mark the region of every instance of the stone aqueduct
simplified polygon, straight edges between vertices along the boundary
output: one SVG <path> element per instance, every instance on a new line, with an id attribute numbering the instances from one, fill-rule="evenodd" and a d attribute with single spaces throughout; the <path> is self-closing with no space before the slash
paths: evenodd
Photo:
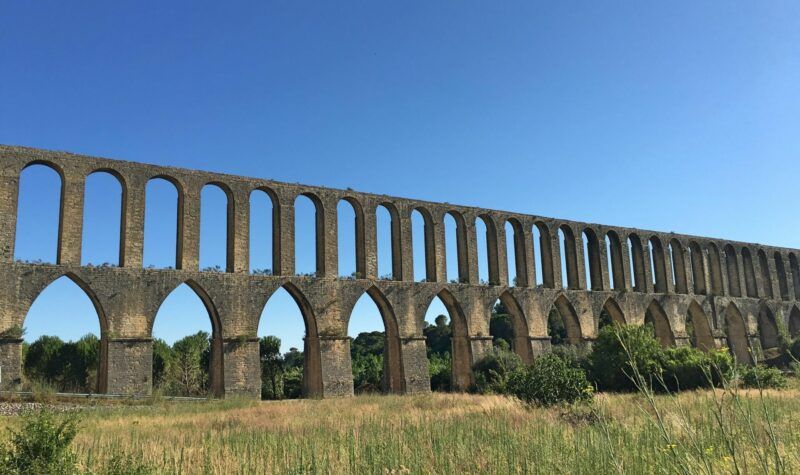
<path id="1" fill-rule="evenodd" d="M 306 394 L 321 397 L 352 395 L 353 387 L 347 327 L 352 307 L 365 292 L 377 303 L 386 329 L 386 390 L 400 394 L 430 391 L 423 327 L 426 309 L 436 295 L 444 303 L 453 321 L 453 382 L 458 390 L 471 385 L 471 365 L 492 347 L 489 324 L 493 304 L 500 298 L 511 312 L 515 335 L 512 348 L 526 361 L 550 349 L 546 317 L 554 306 L 563 318 L 570 344 L 586 344 L 595 338 L 603 309 L 615 320 L 635 324 L 651 321 L 663 345 L 693 344 L 701 348 L 728 346 L 743 363 L 777 345 L 778 326 L 782 324 L 794 335 L 800 334 L 800 251 L 739 242 L 586 223 L 491 210 L 120 161 L 19 147 L 0 146 L 0 360 L 4 387 L 12 387 L 21 380 L 21 328 L 31 303 L 48 284 L 65 275 L 82 288 L 92 301 L 101 321 L 100 392 L 144 395 L 152 391 L 152 327 L 159 305 L 174 288 L 185 282 L 200 296 L 211 317 L 213 330 L 211 384 L 215 395 L 260 396 L 259 350 L 256 335 L 260 313 L 271 294 L 283 286 L 300 307 L 306 326 L 304 388 Z M 14 261 L 14 247 L 20 173 L 32 164 L 44 164 L 58 171 L 62 181 L 57 261 L 54 265 Z M 119 265 L 110 267 L 80 266 L 85 177 L 101 170 L 119 179 L 122 195 Z M 179 191 L 176 269 L 149 269 L 142 266 L 146 182 L 156 177 L 171 181 Z M 224 273 L 198 270 L 200 189 L 206 184 L 218 185 L 227 195 L 227 265 Z M 249 198 L 254 189 L 267 192 L 273 203 L 273 276 L 249 273 Z M 294 201 L 300 194 L 310 197 L 316 208 L 316 276 L 295 276 Z M 337 241 L 337 203 L 346 199 L 356 211 L 356 279 L 338 276 Z M 392 279 L 377 278 L 376 208 L 382 204 L 391 213 Z M 414 282 L 411 214 L 415 209 L 424 216 L 425 281 Z M 449 213 L 457 222 L 458 282 L 447 282 L 444 217 Z M 478 279 L 476 218 L 485 221 L 489 284 Z M 512 224 L 517 279 L 514 286 L 508 284 L 505 223 Z M 562 258 L 565 263 L 567 286 L 562 285 Z M 537 280 L 535 260 L 539 260 L 542 275 Z M 538 229 L 539 245 L 533 245 L 534 228 Z"/>

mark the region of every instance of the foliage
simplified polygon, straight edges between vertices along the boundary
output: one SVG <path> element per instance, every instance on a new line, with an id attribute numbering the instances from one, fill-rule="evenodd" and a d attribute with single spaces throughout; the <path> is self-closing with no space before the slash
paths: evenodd
<path id="1" fill-rule="evenodd" d="M 490 320 L 490 333 L 494 338 L 493 342 L 494 346 L 506 349 L 511 348 L 511 344 L 514 339 L 514 331 L 511 316 L 503 303 L 499 300 L 493 309 Z"/>
<path id="2" fill-rule="evenodd" d="M 553 354 L 549 354 L 537 358 L 529 367 L 513 372 L 508 380 L 508 392 L 526 403 L 547 406 L 562 403 L 572 403 L 591 400 L 593 396 L 593 388 L 589 383 L 583 370 L 569 365 L 563 358 Z"/>
<path id="3" fill-rule="evenodd" d="M 475 380 L 476 391 L 483 394 L 506 394 L 508 391 L 508 383 L 512 373 L 519 370 L 522 366 L 520 358 L 514 353 L 503 349 L 496 348 L 492 352 L 473 365 L 473 369 Z"/>
<path id="4" fill-rule="evenodd" d="M 776 389 L 782 389 L 787 387 L 788 383 L 787 378 L 779 368 L 769 367 L 762 365 L 753 365 L 739 368 L 739 377 L 742 386 L 746 388 L 754 388 L 765 389 L 769 388 Z"/>
<path id="5" fill-rule="evenodd" d="M 555 308 L 552 308 L 548 315 L 548 334 L 553 345 L 561 345 L 567 343 L 567 332 L 562 317 Z"/>
<path id="6" fill-rule="evenodd" d="M 722 383 L 722 379 L 730 378 L 734 363 L 733 358 L 727 350 L 723 349 L 704 352 L 692 347 L 685 346 L 683 347 L 662 349 L 663 353 L 660 359 L 660 372 L 663 386 L 672 391 L 681 390 L 689 390 L 713 385 L 718 386 Z"/>
<path id="7" fill-rule="evenodd" d="M 435 354 L 442 355 L 451 353 L 451 342 L 452 330 L 451 326 L 448 322 L 448 317 L 444 315 L 438 315 L 435 320 L 435 324 L 431 325 L 426 322 L 426 326 L 423 330 L 423 335 L 426 339 L 428 359 L 429 359 Z"/>
<path id="8" fill-rule="evenodd" d="M 384 363 L 382 355 L 377 356 L 369 353 L 368 355 L 359 357 L 353 360 L 352 365 L 354 388 L 355 393 L 380 392 L 382 388 L 382 379 Z"/>
<path id="9" fill-rule="evenodd" d="M 94 334 L 88 334 L 75 342 L 63 342 L 60 338 L 51 336 L 42 336 L 28 346 L 24 353 L 24 371 L 27 378 L 33 382 L 41 382 L 54 387 L 57 391 L 92 392 L 96 390 L 100 347 L 100 341 Z"/>
<path id="10" fill-rule="evenodd" d="M 207 394 L 209 387 L 210 342 L 208 333 L 201 331 L 193 335 L 187 336 L 175 342 L 172 347 L 171 358 L 166 373 L 165 388 L 168 394 L 178 396 L 203 396 Z"/>
<path id="11" fill-rule="evenodd" d="M 70 446 L 77 433 L 77 415 L 73 413 L 69 414 L 57 414 L 47 409 L 22 415 L 22 427 L 18 430 L 10 430 L 10 442 L 4 446 L 0 447 L 0 474 L 4 475 L 17 474 L 51 474 L 55 475 L 76 473 L 76 458 Z"/>
<path id="12" fill-rule="evenodd" d="M 5 338 L 10 339 L 18 339 L 23 337 L 27 330 L 23 326 L 15 325 L 1 332 L 0 333 L 0 340 Z"/>
<path id="13" fill-rule="evenodd" d="M 429 359 L 429 372 L 431 387 L 432 391 L 449 391 L 451 387 L 451 369 L 452 361 L 450 353 L 446 353 L 442 354 L 438 353 L 434 353 Z"/>
<path id="14" fill-rule="evenodd" d="M 141 454 L 137 456 L 129 454 L 124 454 L 114 453 L 105 465 L 102 473 L 105 475 L 148 475 L 158 473 L 153 467 L 143 462 Z"/>
<path id="15" fill-rule="evenodd" d="M 153 342 L 153 379 L 152 377 L 154 387 L 159 388 L 166 385 L 167 370 L 172 362 L 172 349 L 163 339 L 154 339 Z"/>
<path id="16" fill-rule="evenodd" d="M 283 384 L 284 360 L 280 352 L 281 340 L 275 336 L 266 336 L 259 339 L 259 350 L 261 373 L 261 399 L 281 399 L 285 397 Z"/>
<path id="17" fill-rule="evenodd" d="M 652 328 L 648 325 L 643 326 L 625 325 L 612 325 L 601 328 L 589 357 L 591 377 L 601 390 L 633 390 L 634 386 L 629 378 L 633 365 L 647 378 L 660 374 L 662 350 L 658 341 L 654 338 Z"/>

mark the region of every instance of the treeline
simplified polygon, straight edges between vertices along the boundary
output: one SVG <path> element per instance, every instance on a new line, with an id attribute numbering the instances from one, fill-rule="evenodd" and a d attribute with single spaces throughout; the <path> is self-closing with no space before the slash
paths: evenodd
<path id="1" fill-rule="evenodd" d="M 23 367 L 27 382 L 28 389 L 36 385 L 42 384 L 59 392 L 91 393 L 97 391 L 97 383 L 100 348 L 100 340 L 95 334 L 88 334 L 74 342 L 65 342 L 58 337 L 45 335 L 40 337 L 32 343 L 23 342 Z"/>

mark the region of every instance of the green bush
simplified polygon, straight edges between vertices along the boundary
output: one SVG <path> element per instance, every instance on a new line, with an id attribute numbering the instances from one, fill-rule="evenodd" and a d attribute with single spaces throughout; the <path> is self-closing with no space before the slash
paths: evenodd
<path id="1" fill-rule="evenodd" d="M 589 356 L 589 364 L 591 377 L 601 390 L 634 390 L 635 387 L 631 380 L 633 365 L 637 366 L 639 373 L 647 380 L 651 380 L 655 376 L 660 375 L 663 351 L 659 343 L 654 337 L 652 328 L 649 324 L 644 326 L 624 325 L 610 325 L 602 328 Z"/>
<path id="2" fill-rule="evenodd" d="M 22 416 L 22 428 L 18 431 L 10 430 L 10 442 L 0 448 L 0 474 L 4 475 L 17 474 L 49 474 L 56 475 L 77 473 L 76 464 L 76 457 L 70 446 L 77 433 L 77 414 L 56 414 L 48 410 L 27 413 Z"/>
<path id="3" fill-rule="evenodd" d="M 730 379 L 734 362 L 733 358 L 727 350 L 715 350 L 708 352 L 703 352 L 693 347 L 665 348 L 661 360 L 663 382 L 667 389 L 672 391 L 693 389 L 721 385 L 724 380 Z M 656 389 L 663 389 L 657 385 Z"/>
<path id="4" fill-rule="evenodd" d="M 741 367 L 739 371 L 739 378 L 742 387 L 749 388 L 767 388 L 782 389 L 787 387 L 787 380 L 785 375 L 777 368 L 760 365 Z"/>
<path id="5" fill-rule="evenodd" d="M 485 394 L 503 394 L 507 393 L 508 382 L 511 374 L 519 369 L 522 365 L 520 358 L 513 352 L 497 348 L 492 352 L 473 365 L 473 370 L 475 378 L 475 388 L 477 392 Z"/>
<path id="6" fill-rule="evenodd" d="M 571 366 L 562 357 L 552 354 L 547 354 L 536 359 L 530 367 L 519 369 L 511 374 L 508 383 L 508 392 L 526 403 L 547 406 L 562 403 L 572 403 L 591 400 L 593 396 L 593 388 L 589 383 L 583 370 L 579 368 Z"/>
<path id="7" fill-rule="evenodd" d="M 429 360 L 429 373 L 431 385 L 431 389 L 434 391 L 449 391 L 451 384 L 451 369 L 452 361 L 449 353 L 441 354 L 437 353 L 433 353 Z"/>
<path id="8" fill-rule="evenodd" d="M 106 462 L 103 473 L 106 475 L 148 475 L 157 473 L 155 469 L 141 460 L 141 454 L 134 456 L 130 454 L 115 454 Z"/>

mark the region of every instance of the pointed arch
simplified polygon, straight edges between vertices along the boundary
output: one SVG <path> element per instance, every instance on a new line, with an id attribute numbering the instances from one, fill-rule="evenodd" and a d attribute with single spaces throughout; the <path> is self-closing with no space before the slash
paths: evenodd
<path id="1" fill-rule="evenodd" d="M 514 336 L 512 343 L 512 349 L 520 358 L 526 364 L 530 364 L 533 360 L 533 356 L 530 342 L 528 326 L 524 313 L 521 307 L 514 296 L 508 291 L 504 291 L 499 297 L 499 299 L 507 309 L 511 317 L 512 325 Z"/>
<path id="2" fill-rule="evenodd" d="M 611 230 L 606 233 L 606 240 L 609 264 L 611 271 L 611 280 L 614 290 L 621 290 L 625 289 L 625 278 L 626 280 L 621 242 L 618 234 L 615 231 Z"/>
<path id="3" fill-rule="evenodd" d="M 759 339 L 761 344 L 762 350 L 765 350 L 779 346 L 780 342 L 780 334 L 775 319 L 774 315 L 767 305 L 762 303 L 759 308 L 758 319 Z"/>
<path id="4" fill-rule="evenodd" d="M 730 303 L 725 311 L 726 334 L 727 334 L 729 350 L 739 364 L 753 364 L 749 341 L 744 319 L 741 313 L 734 303 Z"/>
<path id="5" fill-rule="evenodd" d="M 542 278 L 542 285 L 546 288 L 555 288 L 554 269 L 552 246 L 552 238 L 548 226 L 541 221 L 537 221 L 534 225 L 539 235 L 539 259 Z"/>
<path id="6" fill-rule="evenodd" d="M 607 314 L 611 324 L 616 325 L 626 325 L 626 320 L 624 314 L 621 308 L 617 302 L 613 297 L 609 297 L 604 303 L 601 311 L 601 315 L 604 311 L 606 315 Z M 599 320 L 603 321 L 602 314 Z"/>
<path id="7" fill-rule="evenodd" d="M 663 347 L 668 347 L 675 346 L 676 342 L 668 316 L 657 300 L 652 300 L 645 313 L 645 317 L 644 322 L 653 326 L 654 333 L 656 338 Z"/>
<path id="8" fill-rule="evenodd" d="M 707 291 L 703 253 L 701 248 L 697 242 L 693 241 L 689 244 L 690 262 L 692 270 L 692 277 L 694 293 L 700 295 L 705 295 Z"/>
<path id="9" fill-rule="evenodd" d="M 585 248 L 585 263 L 587 267 L 588 281 L 588 288 L 591 290 L 604 290 L 601 253 L 600 244 L 598 237 L 594 230 L 590 228 L 585 228 L 582 234 Z"/>
<path id="10" fill-rule="evenodd" d="M 358 301 L 366 294 L 377 307 L 383 323 L 385 333 L 383 361 L 384 366 L 383 371 L 382 390 L 386 393 L 402 394 L 405 390 L 401 351 L 401 344 L 396 316 L 390 303 L 380 289 L 373 285 L 360 296 Z M 348 328 L 352 316 L 353 308 L 348 317 Z"/>
<path id="11" fill-rule="evenodd" d="M 741 290 L 740 271 L 739 271 L 737 255 L 735 248 L 730 243 L 724 247 L 726 267 L 728 280 L 728 287 L 729 295 L 736 297 L 741 297 Z"/>
<path id="12" fill-rule="evenodd" d="M 555 300 L 552 307 L 556 310 L 563 324 L 566 331 L 566 342 L 571 345 L 580 345 L 583 341 L 583 334 L 578 315 L 574 307 L 567 297 L 563 294 L 559 294 Z M 548 327 L 548 332 L 551 330 Z"/>
<path id="13" fill-rule="evenodd" d="M 301 394 L 304 397 L 319 397 L 323 395 L 321 362 L 320 341 L 316 322 L 316 318 L 313 308 L 301 290 L 294 284 L 290 282 L 285 282 L 278 288 L 286 291 L 295 303 L 300 312 L 304 324 L 305 336 L 303 340 L 303 374 Z M 278 289 L 276 289 L 266 300 L 262 309 L 259 319 L 263 318 L 267 304 Z"/>
<path id="14" fill-rule="evenodd" d="M 789 317 L 789 321 L 788 326 L 790 335 L 793 339 L 800 337 L 800 310 L 797 306 L 793 306 L 790 312 Z"/>
<path id="15" fill-rule="evenodd" d="M 688 293 L 687 277 L 686 272 L 683 245 L 676 239 L 674 238 L 670 240 L 669 246 L 670 258 L 672 264 L 671 269 L 673 277 L 673 281 L 675 292 L 678 293 L 684 294 Z"/>
<path id="16" fill-rule="evenodd" d="M 468 326 L 466 317 L 460 305 L 454 295 L 444 287 L 436 295 L 444 305 L 450 316 L 452 328 L 452 367 L 451 386 L 454 391 L 466 391 L 474 382 L 474 376 L 472 372 L 472 362 L 473 358 Z"/>
<path id="17" fill-rule="evenodd" d="M 686 328 L 691 344 L 702 351 L 709 351 L 716 347 L 713 335 L 709 323 L 708 318 L 702 308 L 694 299 L 690 304 L 687 311 Z"/>
<path id="18" fill-rule="evenodd" d="M 82 291 L 84 296 L 88 298 L 93 308 L 98 319 L 100 332 L 99 338 L 100 344 L 98 359 L 97 376 L 97 380 L 92 391 L 99 393 L 106 393 L 108 389 L 108 329 L 109 329 L 107 316 L 96 294 L 90 286 L 82 279 L 73 272 L 68 272 L 57 277 L 48 283 L 38 294 L 32 302 L 21 323 L 23 328 L 30 314 L 30 310 L 36 302 L 53 284 L 62 279 L 65 279 Z M 24 361 L 20 361 L 20 365 L 24 365 Z"/>
<path id="19" fill-rule="evenodd" d="M 225 392 L 224 381 L 224 372 L 223 341 L 222 322 L 216 306 L 211 297 L 207 292 L 199 283 L 192 279 L 187 279 L 173 288 L 159 304 L 158 309 L 160 310 L 164 303 L 176 289 L 182 285 L 186 285 L 199 299 L 203 305 L 209 317 L 212 331 L 211 336 L 209 368 L 209 393 L 216 397 L 223 397 Z M 150 322 L 149 334 L 153 336 L 153 331 L 158 314 L 158 310 L 156 314 Z"/>

